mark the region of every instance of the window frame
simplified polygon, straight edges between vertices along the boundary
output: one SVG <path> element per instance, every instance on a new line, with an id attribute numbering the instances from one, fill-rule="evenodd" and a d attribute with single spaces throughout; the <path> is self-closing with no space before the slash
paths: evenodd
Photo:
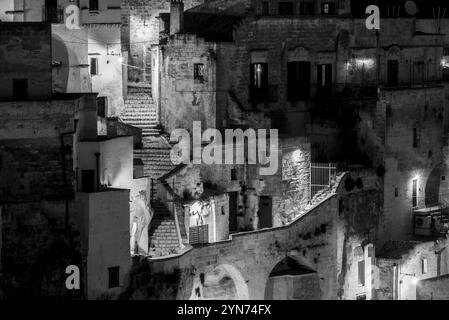
<path id="1" fill-rule="evenodd" d="M 264 62 L 256 62 L 250 64 L 250 102 L 264 102 L 268 101 L 269 97 L 268 90 L 269 86 L 268 82 L 269 80 L 268 76 L 269 68 L 268 63 Z M 260 76 L 256 75 L 260 72 L 255 69 L 257 65 L 261 66 Z"/>
<path id="2" fill-rule="evenodd" d="M 195 82 L 203 83 L 205 81 L 204 72 L 205 67 L 204 63 L 194 63 L 194 73 L 193 77 Z M 200 74 L 200 70 L 202 67 L 202 74 Z"/>
<path id="3" fill-rule="evenodd" d="M 279 1 L 278 4 L 278 15 L 286 16 L 290 16 L 295 14 L 295 7 L 294 2 L 290 1 Z M 288 10 L 288 13 L 281 12 L 283 11 L 287 12 Z M 280 7 L 285 6 L 282 8 Z"/>
<path id="4" fill-rule="evenodd" d="M 294 102 L 299 101 L 303 101 L 311 98 L 311 87 L 312 77 L 311 73 L 312 65 L 310 61 L 291 61 L 287 63 L 287 101 Z M 309 70 L 305 73 L 304 70 Z"/>
<path id="5" fill-rule="evenodd" d="M 99 0 L 89 0 L 89 11 L 91 11 L 98 12 L 99 10 Z"/>
<path id="6" fill-rule="evenodd" d="M 98 57 L 90 57 L 90 75 L 93 76 L 99 75 L 98 60 L 99 60 Z M 93 64 L 95 67 L 95 73 L 92 72 L 93 68 Z M 93 61 L 95 61 L 94 65 L 93 62 Z"/>

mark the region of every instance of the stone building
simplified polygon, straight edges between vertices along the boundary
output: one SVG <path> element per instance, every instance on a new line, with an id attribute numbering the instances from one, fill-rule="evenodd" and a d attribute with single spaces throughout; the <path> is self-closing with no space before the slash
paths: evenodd
<path id="1" fill-rule="evenodd" d="M 36 287 L 21 291 L 37 274 L 48 295 L 68 294 L 54 289 L 62 274 L 50 275 L 40 260 L 54 253 L 58 240 L 75 251 L 55 264 L 77 263 L 83 267 L 83 292 L 88 299 L 128 298 L 135 299 L 411 299 L 448 296 L 444 286 L 448 268 L 447 112 L 448 20 L 424 9 L 422 0 L 408 5 L 378 1 L 381 12 L 380 30 L 366 28 L 366 1 L 315 0 L 113 1 L 104 1 L 79 1 L 81 29 L 67 31 L 61 21 L 67 1 L 23 1 L 24 6 L 10 11 L 14 21 L 45 21 L 53 23 L 0 23 L 0 53 L 9 63 L 0 67 L 0 81 L 7 90 L 1 97 L 0 127 L 0 247 L 3 296 L 35 295 Z M 183 163 L 172 163 L 181 141 L 173 132 L 182 128 L 189 140 L 199 133 L 202 152 L 231 128 L 242 135 L 241 144 L 232 139 L 213 151 L 216 158 L 242 147 L 244 163 L 202 163 L 193 145 Z M 259 136 L 251 137 L 251 129 L 269 131 L 268 141 L 275 136 L 279 148 L 270 151 L 269 160 L 278 163 L 273 175 L 260 174 L 265 165 L 251 162 L 250 143 L 265 141 Z M 36 272 L 26 266 L 20 249 L 31 251 L 33 266 L 45 268 Z M 35 228 L 49 236 L 25 238 L 26 232 Z M 57 233 L 68 226 L 76 231 L 71 237 Z M 442 6 L 441 1 L 431 0 L 425 5 Z M 12 48 L 16 55 L 8 55 L 5 48 Z M 32 244 L 45 243 L 43 251 Z M 218 129 L 211 136 L 206 129 Z"/>

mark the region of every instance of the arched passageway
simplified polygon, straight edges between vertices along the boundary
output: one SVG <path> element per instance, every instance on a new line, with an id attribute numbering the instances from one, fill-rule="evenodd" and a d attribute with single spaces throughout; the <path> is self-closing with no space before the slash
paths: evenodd
<path id="1" fill-rule="evenodd" d="M 296 257 L 287 256 L 274 267 L 268 278 L 265 290 L 265 300 L 319 300 L 321 295 L 318 273 L 307 264 Z"/>
<path id="2" fill-rule="evenodd" d="M 239 271 L 231 265 L 227 264 L 222 264 L 206 271 L 206 273 L 201 273 L 195 277 L 193 289 L 191 297 L 192 300 L 248 300 L 249 298 L 247 285 L 245 280 Z"/>

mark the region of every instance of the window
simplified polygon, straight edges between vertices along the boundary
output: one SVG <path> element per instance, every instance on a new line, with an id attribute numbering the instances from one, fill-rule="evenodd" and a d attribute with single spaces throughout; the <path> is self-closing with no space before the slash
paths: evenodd
<path id="1" fill-rule="evenodd" d="M 255 102 L 260 101 L 266 101 L 268 98 L 268 64 L 264 63 L 252 63 L 250 69 L 250 100 Z"/>
<path id="2" fill-rule="evenodd" d="M 294 7 L 292 2 L 279 2 L 278 5 L 278 14 L 281 15 L 293 15 L 294 13 Z"/>
<path id="3" fill-rule="evenodd" d="M 120 286 L 119 281 L 119 277 L 120 267 L 116 266 L 117 267 L 112 267 L 108 268 L 109 280 L 109 288 L 116 288 Z"/>
<path id="4" fill-rule="evenodd" d="M 190 227 L 189 230 L 189 243 L 192 244 L 202 244 L 209 243 L 208 238 L 209 233 L 208 226 L 209 225 L 199 225 L 201 226 Z"/>
<path id="5" fill-rule="evenodd" d="M 107 100 L 107 97 L 98 97 L 97 100 L 97 113 L 98 117 L 100 117 L 105 118 L 107 114 L 107 108 L 106 104 Z"/>
<path id="6" fill-rule="evenodd" d="M 428 273 L 428 260 L 426 259 L 422 259 L 422 273 L 423 275 Z"/>
<path id="7" fill-rule="evenodd" d="M 414 129 L 413 127 L 413 148 L 418 148 L 420 143 L 419 130 L 416 126 Z"/>
<path id="8" fill-rule="evenodd" d="M 289 62 L 288 65 L 288 93 L 287 93 L 289 101 L 295 101 L 310 98 L 310 74 L 311 66 L 310 62 L 302 62 Z"/>
<path id="9" fill-rule="evenodd" d="M 362 260 L 358 262 L 358 283 L 360 286 L 364 286 L 365 284 L 365 262 L 366 261 Z"/>
<path id="10" fill-rule="evenodd" d="M 194 66 L 194 80 L 200 82 L 204 82 L 204 64 L 200 63 L 195 63 Z"/>
<path id="11" fill-rule="evenodd" d="M 300 14 L 303 15 L 314 15 L 315 13 L 315 3 L 313 2 L 301 2 L 300 5 Z"/>
<path id="12" fill-rule="evenodd" d="M 317 66 L 317 83 L 318 91 L 320 95 L 323 94 L 327 95 L 331 93 L 332 87 L 332 64 L 322 64 Z"/>
<path id="13" fill-rule="evenodd" d="M 335 3 L 322 3 L 321 6 L 321 13 L 324 15 L 332 15 L 336 14 L 336 10 Z"/>
<path id="14" fill-rule="evenodd" d="M 261 4 L 261 15 L 269 15 L 269 2 L 267 1 L 263 1 Z"/>
<path id="15" fill-rule="evenodd" d="M 399 63 L 397 60 L 388 60 L 387 65 L 387 85 L 390 86 L 397 86 L 398 84 Z"/>
<path id="16" fill-rule="evenodd" d="M 232 170 L 231 168 L 231 181 L 236 181 L 237 179 L 237 171 L 234 167 Z"/>
<path id="17" fill-rule="evenodd" d="M 99 9 L 99 0 L 89 0 L 89 10 L 92 11 L 98 11 Z"/>
<path id="18" fill-rule="evenodd" d="M 441 180 L 444 181 L 446 180 L 446 177 L 445 176 L 441 176 Z"/>
<path id="19" fill-rule="evenodd" d="M 13 79 L 13 96 L 14 100 L 27 100 L 28 98 L 28 79 Z"/>
<path id="20" fill-rule="evenodd" d="M 395 196 L 397 199 L 398 195 L 398 187 L 396 186 L 394 190 Z"/>
<path id="21" fill-rule="evenodd" d="M 367 300 L 366 294 L 362 294 L 364 295 L 360 295 L 356 296 L 356 300 Z"/>
<path id="22" fill-rule="evenodd" d="M 417 179 L 414 179 L 412 182 L 412 206 L 413 208 L 417 207 L 417 197 L 418 189 L 417 191 L 418 186 L 418 182 Z"/>
<path id="23" fill-rule="evenodd" d="M 90 71 L 91 75 L 98 75 L 98 58 L 91 58 L 90 61 Z"/>

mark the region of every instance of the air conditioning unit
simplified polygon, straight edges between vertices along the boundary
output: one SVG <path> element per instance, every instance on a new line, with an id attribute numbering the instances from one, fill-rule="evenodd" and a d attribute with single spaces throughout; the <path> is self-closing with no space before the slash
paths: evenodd
<path id="1" fill-rule="evenodd" d="M 414 234 L 420 236 L 432 236 L 433 234 L 434 224 L 432 216 L 428 215 L 414 215 Z"/>

